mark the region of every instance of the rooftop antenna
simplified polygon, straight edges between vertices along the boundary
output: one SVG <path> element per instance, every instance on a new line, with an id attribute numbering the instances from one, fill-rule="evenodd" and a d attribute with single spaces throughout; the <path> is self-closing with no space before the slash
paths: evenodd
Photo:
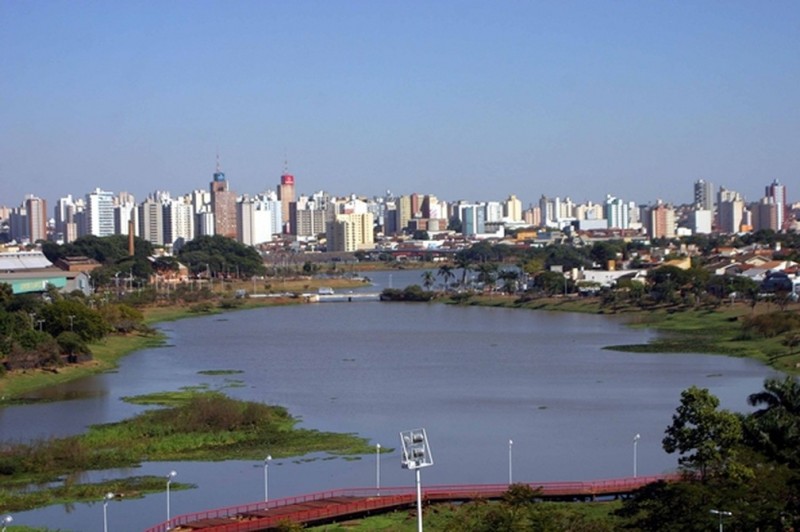
<path id="1" fill-rule="evenodd" d="M 217 146 L 216 155 L 216 173 L 219 173 L 220 171 L 220 161 L 219 150 Z"/>

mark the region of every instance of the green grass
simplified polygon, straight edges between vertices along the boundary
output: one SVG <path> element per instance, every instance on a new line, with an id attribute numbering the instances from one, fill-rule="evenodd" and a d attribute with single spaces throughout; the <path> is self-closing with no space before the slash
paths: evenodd
<path id="1" fill-rule="evenodd" d="M 416 509 L 407 510 L 398 510 L 354 520 L 307 528 L 311 532 L 415 532 L 417 528 Z M 543 502 L 535 503 L 535 509 L 546 512 L 561 512 L 594 522 L 607 522 L 611 528 L 616 521 L 612 514 L 617 509 L 621 507 L 621 501 L 605 502 Z M 456 530 L 453 522 L 463 523 L 463 513 L 469 511 L 471 505 L 487 504 L 482 501 L 458 505 L 444 503 L 424 506 L 423 523 L 426 530 L 435 531 Z M 499 501 L 487 503 L 500 506 Z"/>
<path id="2" fill-rule="evenodd" d="M 27 505 L 42 506 L 63 500 L 76 501 L 96 498 L 97 494 L 116 490 L 101 485 L 97 488 L 77 483 L 67 486 L 75 474 L 85 471 L 139 466 L 142 461 L 176 461 L 183 460 L 214 461 L 232 459 L 262 460 L 267 452 L 277 458 L 324 452 L 336 455 L 372 454 L 374 448 L 364 439 L 352 434 L 330 433 L 296 427 L 298 420 L 290 415 L 285 408 L 231 399 L 218 392 L 185 390 L 125 398 L 131 403 L 162 406 L 120 422 L 92 426 L 85 434 L 26 443 L 5 443 L 0 446 L 0 509 Z M 27 493 L 26 486 L 55 483 L 52 487 Z"/>
<path id="3" fill-rule="evenodd" d="M 95 483 L 79 483 L 73 482 L 68 478 L 57 486 L 49 486 L 33 489 L 11 489 L 7 487 L 0 488 L 0 501 L 5 512 L 18 512 L 46 506 L 79 502 L 90 502 L 103 501 L 106 493 L 113 493 L 115 496 L 111 503 L 118 500 L 142 498 L 147 494 L 165 491 L 165 482 L 162 476 L 138 476 Z M 179 490 L 192 489 L 194 485 L 185 483 L 173 482 L 170 489 Z"/>

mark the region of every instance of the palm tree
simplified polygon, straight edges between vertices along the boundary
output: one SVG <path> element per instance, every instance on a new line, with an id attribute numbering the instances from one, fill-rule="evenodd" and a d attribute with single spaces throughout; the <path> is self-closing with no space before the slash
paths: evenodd
<path id="1" fill-rule="evenodd" d="M 447 291 L 451 282 L 455 277 L 452 266 L 448 264 L 444 264 L 438 268 L 437 276 L 442 278 L 445 289 Z"/>
<path id="2" fill-rule="evenodd" d="M 477 269 L 478 273 L 478 281 L 486 286 L 491 287 L 495 280 L 495 276 L 497 269 L 497 264 L 490 262 L 486 262 L 478 265 Z"/>
<path id="3" fill-rule="evenodd" d="M 435 283 L 435 278 L 433 272 L 427 269 L 422 275 L 423 281 L 423 285 L 426 290 L 430 290 L 431 286 Z"/>
<path id="4" fill-rule="evenodd" d="M 515 292 L 517 289 L 517 282 L 519 278 L 519 272 L 515 270 L 501 270 L 498 275 L 499 278 L 505 282 L 503 287 L 506 292 L 510 294 Z"/>
<path id="5" fill-rule="evenodd" d="M 771 454 L 789 461 L 795 466 L 800 465 L 800 381 L 795 377 L 787 376 L 783 379 L 773 378 L 765 379 L 763 391 L 748 396 L 748 403 L 753 406 L 761 408 L 752 414 L 753 423 L 755 431 L 754 437 L 759 445 L 763 446 L 766 451 Z"/>
<path id="6" fill-rule="evenodd" d="M 454 263 L 456 267 L 462 269 L 462 276 L 460 284 L 463 288 L 466 284 L 466 280 L 467 272 L 471 269 L 472 261 L 470 257 L 464 252 L 460 250 L 455 256 Z"/>

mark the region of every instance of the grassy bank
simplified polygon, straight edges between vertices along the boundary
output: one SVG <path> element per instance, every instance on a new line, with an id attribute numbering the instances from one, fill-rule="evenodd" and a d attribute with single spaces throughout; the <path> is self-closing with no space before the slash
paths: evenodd
<path id="1" fill-rule="evenodd" d="M 172 321 L 200 315 L 216 314 L 233 310 L 243 310 L 262 307 L 298 304 L 305 303 L 302 298 L 274 295 L 284 293 L 293 294 L 316 291 L 323 286 L 341 290 L 363 286 L 364 280 L 345 278 L 311 278 L 302 277 L 272 280 L 255 286 L 255 294 L 271 293 L 272 297 L 258 297 L 234 298 L 235 291 L 241 289 L 253 294 L 253 285 L 249 282 L 214 284 L 214 298 L 194 304 L 175 303 L 149 306 L 142 309 L 145 324 L 151 326 L 157 323 Z M 123 335 L 110 335 L 98 342 L 89 344 L 93 359 L 85 363 L 67 365 L 55 368 L 12 371 L 0 376 L 0 405 L 27 401 L 25 395 L 44 388 L 115 368 L 119 359 L 125 355 L 138 350 L 162 345 L 164 336 L 153 330 L 152 334 L 135 333 Z"/>
<path id="2" fill-rule="evenodd" d="M 749 317 L 776 311 L 777 306 L 767 303 L 761 303 L 754 308 L 744 304 L 729 305 L 712 309 L 690 309 L 660 308 L 644 310 L 634 307 L 622 307 L 612 311 L 601 306 L 598 298 L 559 297 L 539 298 L 526 301 L 513 296 L 494 294 L 490 295 L 474 295 L 460 302 L 444 301 L 454 304 L 495 307 L 618 315 L 623 317 L 631 327 L 655 329 L 660 334 L 647 344 L 605 346 L 609 349 L 628 352 L 649 353 L 702 353 L 751 358 L 788 374 L 800 374 L 800 348 L 786 345 L 786 337 L 778 335 L 771 337 L 748 334 L 743 326 Z"/>
<path id="3" fill-rule="evenodd" d="M 93 426 L 84 434 L 25 443 L 6 443 L 0 446 L 0 508 L 18 511 L 60 502 L 96 500 L 109 491 L 116 493 L 144 493 L 164 490 L 163 478 L 158 478 L 158 482 L 139 477 L 109 482 L 86 484 L 79 482 L 80 472 L 135 467 L 144 461 L 212 461 L 232 459 L 262 460 L 267 453 L 277 458 L 320 452 L 336 454 L 364 454 L 373 452 L 373 448 L 365 439 L 352 435 L 296 428 L 297 420 L 281 407 L 232 399 L 217 392 L 180 391 L 128 398 L 130 402 L 163 406 L 119 422 Z"/>

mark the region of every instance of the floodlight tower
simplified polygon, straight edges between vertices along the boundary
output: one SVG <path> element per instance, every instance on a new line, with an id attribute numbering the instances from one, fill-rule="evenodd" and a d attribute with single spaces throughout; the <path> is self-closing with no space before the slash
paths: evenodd
<path id="1" fill-rule="evenodd" d="M 433 465 L 433 461 L 425 429 L 421 428 L 399 432 L 400 436 L 402 448 L 401 466 L 405 469 L 414 470 L 416 475 L 417 511 L 418 532 L 422 532 L 423 528 L 422 521 L 422 497 L 420 468 L 427 467 Z"/>

